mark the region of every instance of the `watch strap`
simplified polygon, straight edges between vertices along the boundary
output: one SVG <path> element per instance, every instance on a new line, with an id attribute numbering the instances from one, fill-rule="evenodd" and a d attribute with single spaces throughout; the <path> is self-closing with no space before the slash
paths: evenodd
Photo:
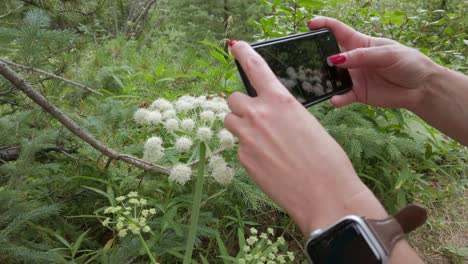
<path id="1" fill-rule="evenodd" d="M 409 205 L 401 210 L 393 216 L 381 220 L 369 219 L 365 219 L 368 225 L 382 246 L 387 256 L 389 256 L 397 242 L 404 237 L 404 235 L 412 231 L 418 227 L 424 224 L 427 219 L 427 211 L 424 207 L 417 205 Z"/>

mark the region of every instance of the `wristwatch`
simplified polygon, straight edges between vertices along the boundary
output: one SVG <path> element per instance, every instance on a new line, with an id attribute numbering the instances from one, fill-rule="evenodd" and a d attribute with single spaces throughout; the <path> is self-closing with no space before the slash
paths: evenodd
<path id="1" fill-rule="evenodd" d="M 320 229 L 313 231 L 305 246 L 305 250 L 311 264 L 383 264 L 387 263 L 391 254 L 392 250 L 396 243 L 408 233 L 425 223 L 427 216 L 427 210 L 423 207 L 416 205 L 409 205 L 401 210 L 396 214 L 385 219 L 379 220 L 370 219 L 353 215 L 347 216 L 343 218 L 333 225 L 324 230 Z"/>

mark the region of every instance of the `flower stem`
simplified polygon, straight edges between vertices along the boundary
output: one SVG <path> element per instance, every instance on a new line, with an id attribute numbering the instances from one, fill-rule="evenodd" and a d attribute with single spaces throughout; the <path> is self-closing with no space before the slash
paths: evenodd
<path id="1" fill-rule="evenodd" d="M 157 264 L 157 263 L 149 248 L 148 247 L 148 246 L 143 237 L 140 232 L 139 234 L 138 232 L 138 236 L 150 260 L 152 264 Z"/>
<path id="2" fill-rule="evenodd" d="M 195 190 L 193 201 L 191 218 L 190 222 L 190 226 L 186 248 L 183 264 L 187 264 L 191 263 L 193 250 L 198 226 L 199 217 L 201 201 L 203 190 L 204 178 L 206 155 L 206 146 L 203 142 L 200 144 L 199 155 L 199 159 Z"/>

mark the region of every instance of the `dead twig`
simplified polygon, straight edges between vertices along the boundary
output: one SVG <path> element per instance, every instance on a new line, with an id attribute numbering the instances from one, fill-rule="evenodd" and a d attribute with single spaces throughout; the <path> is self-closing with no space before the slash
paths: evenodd
<path id="1" fill-rule="evenodd" d="M 28 96 L 32 100 L 63 125 L 71 132 L 77 136 L 107 157 L 117 160 L 120 160 L 126 163 L 144 170 L 158 172 L 166 175 L 170 175 L 170 169 L 159 165 L 155 165 L 151 163 L 126 154 L 122 154 L 110 148 L 95 138 L 88 132 L 73 121 L 63 112 L 50 102 L 40 93 L 15 72 L 8 67 L 1 59 L 0 61 L 0 73 L 17 88 Z"/>
<path id="2" fill-rule="evenodd" d="M 6 162 L 9 161 L 14 161 L 18 159 L 21 153 L 21 145 L 17 144 L 12 144 L 14 145 L 10 145 L 0 146 L 0 159 Z M 66 148 L 62 146 L 50 146 L 52 147 L 47 147 L 40 150 L 40 152 L 57 152 L 62 154 L 68 157 L 68 158 L 75 159 L 74 157 L 69 154 L 72 154 L 77 153 L 78 148 L 76 147 Z"/>

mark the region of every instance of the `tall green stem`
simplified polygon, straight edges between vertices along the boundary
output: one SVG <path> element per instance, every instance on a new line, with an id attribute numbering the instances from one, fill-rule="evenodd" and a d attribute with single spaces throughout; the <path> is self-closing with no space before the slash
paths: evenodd
<path id="1" fill-rule="evenodd" d="M 206 148 L 205 143 L 201 143 L 199 153 L 199 159 L 195 190 L 192 208 L 191 220 L 190 221 L 190 226 L 186 248 L 183 264 L 187 264 L 191 263 L 192 256 L 198 225 L 200 209 L 202 195 L 203 191 L 204 179 L 205 168 L 206 158 Z"/>
<path id="2" fill-rule="evenodd" d="M 147 243 L 146 242 L 140 232 L 139 234 L 138 232 L 138 236 L 148 256 L 149 257 L 152 264 L 157 264 L 157 263 L 149 248 L 148 247 Z"/>

